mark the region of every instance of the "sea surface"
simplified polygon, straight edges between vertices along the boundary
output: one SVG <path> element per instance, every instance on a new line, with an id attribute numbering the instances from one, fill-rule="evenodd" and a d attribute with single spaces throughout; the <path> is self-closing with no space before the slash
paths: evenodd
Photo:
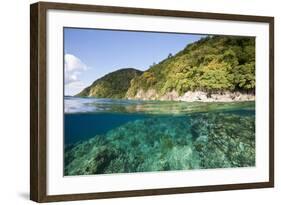
<path id="1" fill-rule="evenodd" d="M 92 98 L 64 97 L 64 175 L 79 175 L 100 174 L 179 170 L 221 168 L 246 167 L 255 166 L 255 102 L 229 102 L 225 103 L 201 102 L 148 101 Z"/>

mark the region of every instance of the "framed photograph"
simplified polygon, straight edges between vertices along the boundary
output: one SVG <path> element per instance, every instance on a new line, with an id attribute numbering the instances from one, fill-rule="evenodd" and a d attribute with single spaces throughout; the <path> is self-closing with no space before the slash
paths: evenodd
<path id="1" fill-rule="evenodd" d="M 31 93 L 30 115 L 31 125 L 30 152 L 30 199 L 39 202 L 44 202 L 184 193 L 274 187 L 274 17 L 164 10 L 40 2 L 31 5 L 30 31 Z"/>

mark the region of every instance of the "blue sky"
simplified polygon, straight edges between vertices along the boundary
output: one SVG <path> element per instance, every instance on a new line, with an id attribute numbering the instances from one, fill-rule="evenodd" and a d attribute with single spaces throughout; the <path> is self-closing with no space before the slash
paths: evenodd
<path id="1" fill-rule="evenodd" d="M 64 43 L 65 65 L 65 95 L 72 95 L 76 94 L 89 85 L 94 81 L 108 73 L 123 68 L 135 68 L 141 70 L 146 70 L 154 63 L 158 63 L 167 57 L 169 53 L 174 54 L 183 49 L 186 45 L 198 40 L 205 35 L 178 34 L 172 33 L 140 32 L 104 30 L 92 29 L 64 28 Z"/>

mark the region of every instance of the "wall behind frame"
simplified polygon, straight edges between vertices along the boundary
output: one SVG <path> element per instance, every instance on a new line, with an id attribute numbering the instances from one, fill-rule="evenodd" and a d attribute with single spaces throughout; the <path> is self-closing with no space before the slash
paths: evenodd
<path id="1" fill-rule="evenodd" d="M 0 175 L 1 204 L 33 204 L 29 199 L 29 106 L 29 4 L 36 1 L 18 0 L 11 0 L 2 2 L 0 14 L 1 31 L 0 44 L 1 74 L 0 87 L 1 91 L 0 112 L 0 120 L 1 124 L 0 135 L 1 136 L 0 151 L 1 168 Z M 133 204 L 140 205 L 148 203 L 167 205 L 174 204 L 208 204 L 224 205 L 227 204 L 231 205 L 244 204 L 275 204 L 280 197 L 281 191 L 280 187 L 281 183 L 280 175 L 281 171 L 281 164 L 278 160 L 281 155 L 280 139 L 281 131 L 281 126 L 277 126 L 281 123 L 281 111 L 278 104 L 281 104 L 281 93 L 276 91 L 281 89 L 280 73 L 281 62 L 280 58 L 281 14 L 278 9 L 280 6 L 276 0 L 254 0 L 250 1 L 240 0 L 233 1 L 225 0 L 175 0 L 171 1 L 159 0 L 102 0 L 82 0 L 71 1 L 61 0 L 59 2 L 72 3 L 99 4 L 117 6 L 122 6 L 182 10 L 225 13 L 231 13 L 253 15 L 262 15 L 275 16 L 275 109 L 275 154 L 276 158 L 275 162 L 276 184 L 274 189 L 261 189 L 218 192 L 163 196 L 144 197 L 100 200 L 96 201 L 71 202 L 70 204 L 92 204 L 103 205 L 118 204 L 129 205 Z"/>

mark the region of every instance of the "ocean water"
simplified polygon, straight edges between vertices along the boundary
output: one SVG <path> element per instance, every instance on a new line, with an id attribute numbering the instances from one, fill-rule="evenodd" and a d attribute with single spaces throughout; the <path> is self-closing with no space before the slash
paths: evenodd
<path id="1" fill-rule="evenodd" d="M 65 97 L 64 112 L 64 175 L 81 175 L 159 171 L 223 168 L 246 167 L 255 166 L 255 102 L 236 102 L 220 103 L 153 101 L 127 100 Z"/>

